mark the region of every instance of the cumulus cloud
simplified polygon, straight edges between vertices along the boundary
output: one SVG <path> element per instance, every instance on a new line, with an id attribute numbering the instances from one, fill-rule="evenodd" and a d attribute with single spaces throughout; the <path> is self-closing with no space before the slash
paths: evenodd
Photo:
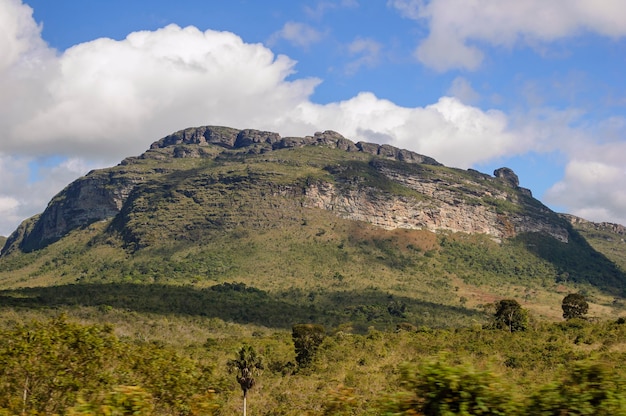
<path id="1" fill-rule="evenodd" d="M 622 224 L 626 224 L 626 190 L 623 185 L 626 181 L 626 169 L 623 162 L 626 151 L 626 142 L 612 142 L 611 143 L 582 145 L 572 152 L 571 157 L 567 165 L 563 179 L 550 188 L 545 195 L 546 201 L 568 207 L 569 212 L 583 218 L 598 221 L 616 222 Z"/>
<path id="2" fill-rule="evenodd" d="M 318 81 L 314 79 L 303 79 L 289 82 L 284 79 L 292 73 L 294 62 L 284 56 L 275 57 L 270 50 L 258 44 L 246 44 L 237 36 L 228 32 L 201 31 L 193 27 L 183 28 L 172 25 L 153 32 L 134 32 L 122 41 L 101 39 L 71 47 L 49 65 L 58 69 L 51 75 L 41 77 L 47 81 L 40 93 L 40 106 L 33 112 L 17 88 L 13 88 L 13 96 L 0 105 L 0 111 L 6 113 L 14 101 L 25 110 L 0 146 L 1 151 L 42 152 L 94 157 L 95 153 L 107 160 L 119 158 L 121 148 L 128 154 L 138 153 L 145 149 L 149 140 L 169 132 L 174 124 L 189 126 L 210 123 L 237 124 L 242 114 L 251 115 L 249 122 L 286 110 L 310 95 Z"/>
<path id="3" fill-rule="evenodd" d="M 0 187 L 0 235 L 8 235 L 7 231 L 12 231 L 9 226 L 15 227 L 20 221 L 26 217 L 35 214 L 36 210 L 24 212 L 20 209 L 21 204 L 20 199 L 25 199 L 26 195 L 21 197 L 19 184 L 27 183 L 28 177 L 28 168 L 27 163 L 19 162 L 9 157 L 0 154 L 0 177 L 2 177 L 2 184 Z M 39 210 L 42 207 L 38 206 Z"/>
<path id="4" fill-rule="evenodd" d="M 456 77 L 448 90 L 448 94 L 461 100 L 463 103 L 470 104 L 477 102 L 480 98 L 480 95 L 475 91 L 470 82 L 466 79 L 462 77 Z"/>
<path id="5" fill-rule="evenodd" d="M 46 64 L 34 69 L 32 78 L 39 74 L 41 87 L 35 110 L 21 96 L 24 86 L 20 85 L 10 91 L 12 97 L 0 104 L 0 114 L 10 113 L 16 102 L 23 113 L 4 128 L 0 151 L 31 155 L 61 155 L 101 160 L 107 163 L 145 150 L 151 141 L 181 127 L 208 124 L 220 124 L 249 127 L 274 126 L 277 130 L 310 134 L 312 129 L 335 126 L 335 119 L 355 117 L 355 121 L 342 123 L 346 128 L 357 123 L 373 131 L 407 123 L 398 119 L 416 114 L 432 114 L 439 122 L 428 122 L 435 128 L 458 131 L 471 127 L 477 132 L 492 120 L 489 128 L 506 129 L 502 114 L 465 106 L 457 100 L 445 100 L 426 108 L 407 109 L 365 93 L 344 102 L 322 106 L 311 103 L 309 99 L 319 79 L 286 80 L 294 71 L 295 62 L 284 56 L 277 56 L 261 44 L 245 44 L 240 37 L 228 32 L 201 31 L 194 27 L 181 28 L 173 24 L 158 30 L 135 32 L 120 41 L 104 38 L 77 45 L 59 54 L 48 54 Z M 351 53 L 363 56 L 367 64 L 376 59 L 381 46 L 369 39 L 358 39 L 349 46 Z M 10 69 L 3 74 L 9 85 L 18 78 L 17 72 Z M 333 116 L 335 106 L 346 112 L 351 117 Z M 411 146 L 432 150 L 444 144 L 426 146 L 417 142 Z M 462 118 L 464 112 L 470 113 L 477 121 Z M 299 126 L 307 126 L 304 132 Z"/>
<path id="6" fill-rule="evenodd" d="M 626 2 L 619 0 L 590 1 L 586 0 L 554 0 L 550 1 L 536 0 L 517 1 L 513 0 L 485 0 L 480 2 L 461 0 L 389 0 L 388 4 L 398 10 L 408 18 L 428 22 L 430 30 L 426 39 L 421 42 L 416 51 L 417 58 L 426 65 L 440 71 L 456 68 L 476 69 L 482 62 L 484 54 L 478 45 L 484 43 L 496 46 L 511 47 L 519 44 L 530 45 L 552 41 L 566 37 L 575 36 L 584 32 L 590 32 L 613 38 L 626 36 Z"/>
<path id="7" fill-rule="evenodd" d="M 32 14 L 33 10 L 29 7 L 21 4 L 20 0 L 5 0 L 0 3 L 0 50 L 2 50 L 2 54 L 0 54 L 0 71 L 5 70 L 13 65 L 18 61 L 27 59 L 35 55 L 38 50 L 45 49 L 45 44 L 40 37 L 41 28 L 35 22 L 32 18 Z"/>
<path id="8" fill-rule="evenodd" d="M 279 40 L 283 39 L 296 46 L 306 48 L 322 40 L 325 34 L 306 24 L 298 22 L 286 22 L 282 29 L 271 35 L 268 41 L 269 46 L 276 44 Z"/>
<path id="9" fill-rule="evenodd" d="M 525 151 L 529 142 L 520 139 L 514 132 L 510 131 L 507 116 L 498 110 L 485 111 L 464 104 L 456 98 L 442 97 L 437 103 L 424 107 L 409 108 L 399 106 L 390 101 L 378 98 L 372 93 L 364 92 L 349 100 L 323 105 L 305 102 L 287 114 L 271 127 L 280 131 L 286 131 L 292 134 L 307 134 L 321 128 L 335 130 L 356 141 L 384 142 L 395 146 L 412 150 L 435 158 L 446 165 L 466 168 L 493 158 Z"/>

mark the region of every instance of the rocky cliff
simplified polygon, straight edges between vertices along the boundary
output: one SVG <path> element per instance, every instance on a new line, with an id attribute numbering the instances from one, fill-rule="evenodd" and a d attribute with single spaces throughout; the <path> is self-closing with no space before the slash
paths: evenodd
<path id="1" fill-rule="evenodd" d="M 626 229 L 623 225 L 606 222 L 601 222 L 597 223 L 586 220 L 585 219 L 568 214 L 561 214 L 563 218 L 567 219 L 571 224 L 579 228 L 589 230 L 602 231 L 606 231 L 617 236 L 621 236 L 622 242 L 626 236 Z"/>
<path id="2" fill-rule="evenodd" d="M 336 132 L 328 131 L 304 137 L 281 137 L 278 133 L 207 126 L 182 130 L 157 141 L 141 156 L 128 158 L 116 167 L 94 171 L 72 183 L 56 196 L 41 215 L 26 221 L 7 240 L 2 256 L 17 251 L 27 252 L 42 248 L 71 232 L 97 221 L 105 221 L 117 218 L 117 228 L 128 228 L 127 224 L 119 224 L 135 210 L 151 210 L 150 204 L 138 208 L 137 199 L 145 192 L 153 192 L 155 188 L 166 189 L 191 195 L 203 187 L 229 186 L 205 198 L 198 198 L 188 213 L 202 212 L 210 205 L 221 206 L 217 200 L 226 192 L 244 192 L 254 186 L 261 189 L 258 198 L 265 199 L 269 195 L 296 201 L 301 207 L 326 210 L 346 219 L 364 221 L 387 229 L 402 228 L 487 234 L 498 240 L 526 232 L 543 232 L 565 243 L 569 240 L 570 224 L 533 198 L 529 190 L 521 188 L 514 172 L 506 168 L 496 170 L 492 176 L 471 170 L 467 171 L 445 167 L 432 158 L 386 145 L 350 141 Z M 249 172 L 252 163 L 287 165 L 296 172 L 292 180 L 281 179 L 279 187 L 273 181 L 271 172 L 255 177 Z M 297 162 L 282 156 L 286 152 L 303 151 L 308 148 L 331 149 L 344 155 L 325 160 L 307 161 L 305 152 Z M 212 165 L 187 164 L 184 160 L 210 160 L 217 166 L 227 161 L 233 166 L 246 165 L 249 170 L 235 178 L 224 173 L 209 172 Z M 195 226 L 208 227 L 214 226 L 206 212 L 199 215 Z M 176 184 L 188 181 L 187 189 L 182 189 Z M 268 207 L 280 205 L 281 201 L 273 201 Z M 203 175 L 209 179 L 190 181 Z"/>

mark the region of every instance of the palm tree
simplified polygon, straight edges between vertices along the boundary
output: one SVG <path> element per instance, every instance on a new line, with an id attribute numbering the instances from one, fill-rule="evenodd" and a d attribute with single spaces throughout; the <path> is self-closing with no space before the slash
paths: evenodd
<path id="1" fill-rule="evenodd" d="M 227 364 L 231 372 L 236 372 L 236 378 L 243 392 L 243 416 L 246 416 L 247 402 L 246 403 L 247 393 L 255 384 L 255 377 L 263 368 L 262 356 L 258 355 L 252 346 L 245 345 L 238 351 L 237 358 L 229 360 Z"/>

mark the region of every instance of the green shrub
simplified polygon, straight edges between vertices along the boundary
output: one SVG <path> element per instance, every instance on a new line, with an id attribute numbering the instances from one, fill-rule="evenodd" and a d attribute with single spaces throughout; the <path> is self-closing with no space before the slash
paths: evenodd
<path id="1" fill-rule="evenodd" d="M 467 415 L 511 415 L 517 412 L 510 393 L 501 386 L 499 379 L 489 372 L 479 372 L 470 367 L 462 366 L 449 366 L 440 362 L 431 362 L 421 366 L 416 373 L 408 366 L 404 366 L 401 370 L 401 383 L 409 391 L 401 393 L 382 406 L 383 415 L 410 414 L 420 414 L 436 416 Z"/>
<path id="2" fill-rule="evenodd" d="M 570 293 L 563 299 L 562 304 L 563 315 L 564 319 L 582 318 L 588 313 L 589 306 L 584 296 L 580 294 L 576 293 Z"/>
<path id="3" fill-rule="evenodd" d="M 559 383 L 551 383 L 541 388 L 532 395 L 527 410 L 527 414 L 552 416 L 569 415 L 594 415 L 621 416 L 626 415 L 626 399 L 623 394 L 624 383 L 605 367 L 597 363 L 578 363 L 570 371 L 564 380 Z"/>
<path id="4" fill-rule="evenodd" d="M 136 386 L 117 386 L 111 392 L 107 394 L 102 403 L 96 404 L 92 403 L 88 403 L 82 400 L 75 406 L 69 409 L 68 416 L 78 416 L 82 415 L 97 416 L 123 416 L 127 415 L 142 416 L 149 416 L 153 414 L 153 409 L 152 396 L 147 392 L 141 388 Z"/>
<path id="5" fill-rule="evenodd" d="M 11 329 L 0 332 L 0 407 L 18 413 L 37 412 L 52 414 L 66 408 L 74 403 L 79 394 L 91 394 L 110 384 L 113 378 L 112 369 L 120 351 L 118 339 L 112 333 L 112 327 L 104 325 L 83 326 L 69 322 L 63 315 L 45 322 L 35 322 L 25 325 L 18 325 Z"/>

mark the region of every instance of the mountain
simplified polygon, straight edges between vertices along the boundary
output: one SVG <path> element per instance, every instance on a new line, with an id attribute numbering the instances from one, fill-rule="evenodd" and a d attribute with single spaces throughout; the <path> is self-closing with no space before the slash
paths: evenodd
<path id="1" fill-rule="evenodd" d="M 94 171 L 71 184 L 52 200 L 41 216 L 26 221 L 9 238 L 3 253 L 8 254 L 17 250 L 28 252 L 42 248 L 66 235 L 72 230 L 121 215 L 115 223 L 121 232 L 140 246 L 148 244 L 122 219 L 131 220 L 136 201 L 152 191 L 151 185 L 165 180 L 167 188 L 175 187 L 177 183 L 185 183 L 188 189 L 176 189 L 186 198 L 194 200 L 188 216 L 210 209 L 203 203 L 215 199 L 212 190 L 225 186 L 233 191 L 239 189 L 234 184 L 265 186 L 270 195 L 301 199 L 300 207 L 326 209 L 345 219 L 364 221 L 388 229 L 394 228 L 440 230 L 484 233 L 499 239 L 516 235 L 522 232 L 546 232 L 561 241 L 569 240 L 567 224 L 531 196 L 530 190 L 520 188 L 517 176 L 508 168 L 497 169 L 495 178 L 473 171 L 463 171 L 446 168 L 431 158 L 390 146 L 359 142 L 355 144 L 337 133 L 329 131 L 302 138 L 282 138 L 276 133 L 218 127 L 202 127 L 180 131 L 155 142 L 148 151 L 138 158 L 128 158 L 115 168 Z M 302 152 L 301 160 L 279 159 L 286 151 L 306 147 L 318 147 L 310 160 Z M 228 219 L 215 219 L 221 227 L 233 227 L 243 219 L 239 218 L 227 225 Z M 275 165 L 281 165 L 283 172 L 277 173 L 268 171 Z M 215 222 L 208 220 L 199 228 L 216 226 Z M 179 159 L 196 159 L 182 164 Z M 183 231 L 190 231 L 187 223 Z M 329 151 L 328 159 L 322 154 Z"/>
<path id="2" fill-rule="evenodd" d="M 592 224 L 553 212 L 520 186 L 516 174 L 508 168 L 497 169 L 493 175 L 447 167 L 429 157 L 387 145 L 351 141 L 331 130 L 304 137 L 286 137 L 270 132 L 210 126 L 182 130 L 156 141 L 143 155 L 127 158 L 114 167 L 93 171 L 73 182 L 51 200 L 44 212 L 23 222 L 6 241 L 0 257 L 0 286 L 7 288 L 54 287 L 77 283 L 95 285 L 114 283 L 191 285 L 203 290 L 211 287 L 241 296 L 260 296 L 279 308 L 294 307 L 293 314 L 305 320 L 319 319 L 338 324 L 346 320 L 379 323 L 407 319 L 417 323 L 446 321 L 433 312 L 443 306 L 446 315 L 472 320 L 483 305 L 503 296 L 519 296 L 546 316 L 559 316 L 558 298 L 568 291 L 583 290 L 597 294 L 598 311 L 609 311 L 626 288 L 622 250 L 604 254 L 607 248 L 586 230 Z M 606 226 L 602 231 L 616 237 L 624 228 Z M 267 311 L 268 322 L 287 318 Z M 53 296 L 40 290 L 37 297 Z M 551 301 L 549 309 L 539 307 Z"/>

